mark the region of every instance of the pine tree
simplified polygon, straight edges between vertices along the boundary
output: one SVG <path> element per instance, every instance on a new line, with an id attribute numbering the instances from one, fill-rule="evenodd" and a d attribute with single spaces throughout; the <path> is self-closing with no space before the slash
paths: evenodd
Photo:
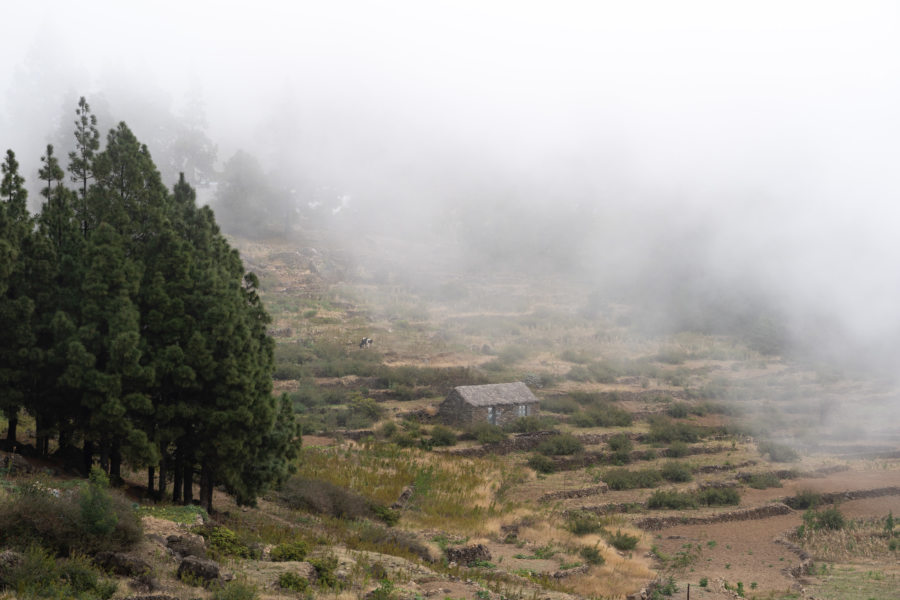
<path id="1" fill-rule="evenodd" d="M 94 158 L 100 146 L 100 136 L 97 126 L 97 117 L 90 112 L 90 107 L 85 98 L 81 97 L 76 110 L 75 133 L 76 149 L 69 154 L 69 165 L 68 169 L 72 176 L 72 180 L 80 185 L 78 190 L 80 202 L 76 211 L 81 223 L 82 234 L 86 236 L 89 225 L 89 215 L 87 209 L 87 202 L 88 184 L 93 178 L 93 164 Z"/>
<path id="2" fill-rule="evenodd" d="M 140 264 L 127 257 L 127 246 L 120 235 L 109 225 L 102 223 L 92 234 L 85 251 L 87 268 L 82 286 L 80 324 L 77 341 L 69 344 L 68 358 L 70 365 L 63 377 L 67 384 L 80 395 L 81 421 L 85 438 L 99 447 L 101 454 L 101 467 L 116 479 L 123 458 L 136 467 L 157 461 L 155 449 L 137 423 L 143 416 L 151 413 L 152 405 L 146 392 L 153 378 L 152 369 L 141 365 L 139 314 L 134 302 L 140 281 Z"/>
<path id="3" fill-rule="evenodd" d="M 35 340 L 30 325 L 35 305 L 26 292 L 27 272 L 25 266 L 25 253 L 32 234 L 33 220 L 27 209 L 27 192 L 24 187 L 24 178 L 18 173 L 19 166 L 13 151 L 8 150 L 4 161 L 0 167 L 3 176 L 0 185 L 0 258 L 3 264 L 0 268 L 0 408 L 8 418 L 7 445 L 15 445 L 19 412 L 26 401 L 25 384 L 28 373 L 28 353 Z"/>

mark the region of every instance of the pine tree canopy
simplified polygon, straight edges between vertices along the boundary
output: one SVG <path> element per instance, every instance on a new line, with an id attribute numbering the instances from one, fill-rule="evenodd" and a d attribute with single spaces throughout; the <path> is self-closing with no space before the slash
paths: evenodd
<path id="1" fill-rule="evenodd" d="M 261 302 L 256 275 L 245 272 L 239 255 L 220 233 L 211 209 L 196 206 L 196 194 L 182 174 L 170 193 L 146 148 L 124 122 L 108 132 L 102 149 L 96 119 L 84 97 L 76 108 L 75 150 L 68 155 L 71 190 L 51 144 L 47 146 L 39 173 L 43 203 L 36 218 L 28 214 L 24 184 L 14 152 L 6 152 L 0 187 L 0 408 L 10 420 L 9 443 L 15 443 L 16 418 L 22 409 L 35 417 L 39 452 L 48 454 L 50 438 L 57 439 L 58 454 L 87 473 L 96 460 L 114 482 L 120 477 L 123 461 L 133 468 L 148 467 L 148 489 L 163 495 L 170 480 L 174 483 L 173 500 L 191 502 L 195 480 L 200 483 L 200 500 L 212 510 L 212 490 L 222 484 L 243 504 L 253 504 L 258 495 L 287 477 L 300 438 L 289 401 L 272 396 L 273 342 L 265 331 L 270 319 Z M 153 490 L 157 469 L 160 488 Z"/>

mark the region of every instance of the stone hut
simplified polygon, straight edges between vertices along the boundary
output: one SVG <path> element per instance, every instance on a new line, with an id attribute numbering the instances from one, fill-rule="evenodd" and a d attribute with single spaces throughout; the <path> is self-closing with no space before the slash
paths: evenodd
<path id="1" fill-rule="evenodd" d="M 514 421 L 520 417 L 536 415 L 539 409 L 539 401 L 523 382 L 467 386 L 459 386 L 453 389 L 439 407 L 438 416 L 441 422 L 460 427 L 485 422 L 500 426 Z"/>

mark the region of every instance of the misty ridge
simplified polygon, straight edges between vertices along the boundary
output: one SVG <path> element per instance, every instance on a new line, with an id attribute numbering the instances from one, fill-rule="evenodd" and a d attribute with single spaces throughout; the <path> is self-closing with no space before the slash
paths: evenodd
<path id="1" fill-rule="evenodd" d="M 86 95 L 104 133 L 124 120 L 148 148 L 168 187 L 183 173 L 227 233 L 252 239 L 289 238 L 302 248 L 321 240 L 404 285 L 427 290 L 463 278 L 514 274 L 542 287 L 563 279 L 580 289 L 586 313 L 607 302 L 633 305 L 632 327 L 663 334 L 687 330 L 740 336 L 762 352 L 821 359 L 893 373 L 900 355 L 900 242 L 895 233 L 900 89 L 885 73 L 897 68 L 896 8 L 875 2 L 850 15 L 838 7 L 808 3 L 776 13 L 774 3 L 732 14 L 708 3 L 689 3 L 682 11 L 652 2 L 649 11 L 564 4 L 558 11 L 529 5 L 518 10 L 397 4 L 394 14 L 381 14 L 361 3 L 338 3 L 340 7 L 281 9 L 265 2 L 251 20 L 228 8 L 186 7 L 174 24 L 161 6 L 155 14 L 104 6 L 108 19 L 88 20 L 59 5 L 54 12 L 21 8 L 22 31 L 5 41 L 0 146 L 15 149 L 35 202 L 41 153 L 48 142 L 67 157 L 77 98 Z M 98 33 L 105 23 L 106 43 L 76 45 L 73 30 Z M 170 40 L 166 48 L 152 47 L 143 29 Z"/>

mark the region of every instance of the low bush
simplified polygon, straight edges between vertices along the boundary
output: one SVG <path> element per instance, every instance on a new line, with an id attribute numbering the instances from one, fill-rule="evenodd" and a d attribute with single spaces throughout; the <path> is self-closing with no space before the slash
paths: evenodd
<path id="1" fill-rule="evenodd" d="M 677 422 L 665 417 L 654 417 L 650 422 L 650 429 L 647 440 L 651 442 L 670 443 L 679 441 L 690 443 L 697 442 L 703 436 L 707 434 L 706 428 L 682 422 Z"/>
<path id="2" fill-rule="evenodd" d="M 25 552 L 22 561 L 0 571 L 0 590 L 6 589 L 11 591 L 16 598 L 71 598 L 83 600 L 107 600 L 115 594 L 118 588 L 116 581 L 105 577 L 84 555 L 74 554 L 66 559 L 55 559 L 51 553 L 36 545 L 28 548 Z"/>
<path id="3" fill-rule="evenodd" d="M 435 425 L 431 431 L 431 441 L 433 446 L 454 446 L 457 442 L 457 437 L 455 432 L 451 429 L 443 425 Z"/>
<path id="4" fill-rule="evenodd" d="M 843 514 L 835 507 L 831 507 L 822 511 L 808 510 L 803 515 L 804 524 L 807 529 L 814 530 L 826 529 L 833 530 L 838 530 L 843 529 L 846 525 L 846 520 Z"/>
<path id="5" fill-rule="evenodd" d="M 309 583 L 307 579 L 295 573 L 289 572 L 284 572 L 279 576 L 278 583 L 280 588 L 297 592 L 305 592 Z"/>
<path id="6" fill-rule="evenodd" d="M 338 566 L 338 558 L 332 555 L 313 558 L 309 561 L 316 571 L 316 581 L 318 586 L 322 588 L 333 589 L 339 589 L 339 583 L 335 572 Z"/>
<path id="7" fill-rule="evenodd" d="M 0 501 L 0 547 L 9 547 L 23 550 L 33 545 L 40 545 L 58 556 L 67 556 L 73 553 L 93 554 L 100 551 L 124 551 L 142 539 L 141 522 L 130 501 L 117 493 L 107 489 L 106 479 L 98 469 L 90 482 L 71 489 L 54 489 L 39 480 L 30 481 Z"/>
<path id="8" fill-rule="evenodd" d="M 611 451 L 618 453 L 623 452 L 631 453 L 633 447 L 633 442 L 627 435 L 620 433 L 612 436 L 608 439 L 607 443 Z"/>
<path id="9" fill-rule="evenodd" d="M 607 541 L 616 549 L 622 551 L 630 551 L 634 549 L 639 541 L 639 537 L 623 533 L 618 529 L 616 533 L 609 536 Z"/>
<path id="10" fill-rule="evenodd" d="M 474 425 L 468 429 L 468 434 L 481 444 L 496 443 L 506 440 L 508 436 L 499 426 L 485 422 Z"/>
<path id="11" fill-rule="evenodd" d="M 541 410 L 554 413 L 572 414 L 578 412 L 580 408 L 579 404 L 573 399 L 567 396 L 548 396 L 541 401 Z"/>
<path id="12" fill-rule="evenodd" d="M 668 481 L 673 482 L 688 482 L 692 480 L 692 471 L 690 465 L 676 461 L 669 461 L 664 464 L 660 470 L 661 476 Z"/>
<path id="13" fill-rule="evenodd" d="M 605 563 L 605 559 L 598 548 L 595 546 L 584 546 L 579 550 L 579 554 L 589 565 L 602 565 Z"/>
<path id="14" fill-rule="evenodd" d="M 651 509 L 679 509 L 696 508 L 697 502 L 693 494 L 674 490 L 656 490 L 649 498 L 647 502 L 647 507 Z"/>
<path id="15" fill-rule="evenodd" d="M 327 481 L 296 476 L 289 479 L 283 486 L 279 494 L 280 500 L 290 508 L 297 510 L 305 510 L 310 512 L 348 519 L 374 517 L 368 500 L 358 494 Z"/>
<path id="16" fill-rule="evenodd" d="M 504 431 L 512 433 L 530 433 L 540 431 L 544 431 L 552 429 L 553 423 L 550 419 L 536 416 L 527 416 L 517 418 L 516 420 L 503 426 Z"/>
<path id="17" fill-rule="evenodd" d="M 303 561 L 309 552 L 309 548 L 307 543 L 303 541 L 295 541 L 280 544 L 271 549 L 270 555 L 270 559 L 274 562 L 299 561 Z"/>
<path id="18" fill-rule="evenodd" d="M 258 600 L 260 596 L 257 587 L 247 581 L 236 580 L 225 584 L 225 585 L 214 590 L 211 596 L 211 600 Z"/>
<path id="19" fill-rule="evenodd" d="M 732 487 L 720 488 L 706 488 L 697 492 L 697 499 L 700 504 L 708 506 L 738 505 L 740 502 L 740 494 L 737 488 Z"/>
<path id="20" fill-rule="evenodd" d="M 631 470 L 622 468 L 620 469 L 612 469 L 603 473 L 602 480 L 613 490 L 624 490 L 642 488 L 650 488 L 658 486 L 662 480 L 659 471 L 652 469 L 641 469 Z"/>
<path id="21" fill-rule="evenodd" d="M 536 448 L 537 452 L 546 456 L 572 455 L 583 451 L 584 447 L 581 441 L 571 434 L 555 435 L 541 442 Z"/>
<path id="22" fill-rule="evenodd" d="M 626 427 L 631 425 L 633 421 L 631 414 L 624 410 L 615 406 L 609 405 L 598 405 L 577 413 L 572 418 L 572 423 L 579 427 Z"/>
<path id="23" fill-rule="evenodd" d="M 554 461 L 549 457 L 539 454 L 534 454 L 528 459 L 527 463 L 529 467 L 540 473 L 548 474 L 556 471 L 556 466 Z"/>
<path id="24" fill-rule="evenodd" d="M 406 531 L 385 527 L 370 521 L 362 521 L 354 523 L 351 530 L 352 536 L 344 540 L 348 548 L 364 550 L 410 558 L 415 558 L 431 562 L 432 558 L 429 549 L 413 534 Z"/>
<path id="25" fill-rule="evenodd" d="M 245 558 L 259 558 L 259 552 L 253 549 L 232 530 L 223 526 L 202 525 L 191 528 L 191 531 L 204 537 L 207 541 L 210 553 L 214 557 L 225 557 L 227 556 Z"/>
<path id="26" fill-rule="evenodd" d="M 818 507 L 822 502 L 821 494 L 809 489 L 804 489 L 799 492 L 793 497 L 785 499 L 785 504 L 794 509 L 810 509 Z"/>
<path id="27" fill-rule="evenodd" d="M 690 452 L 690 448 L 687 443 L 680 441 L 675 441 L 670 444 L 666 452 L 666 456 L 673 458 L 677 458 L 687 456 Z"/>
<path id="28" fill-rule="evenodd" d="M 779 478 L 774 473 L 769 472 L 765 473 L 753 473 L 747 480 L 747 485 L 752 488 L 757 489 L 779 488 L 783 487 Z"/>
<path id="29" fill-rule="evenodd" d="M 573 511 L 566 516 L 566 526 L 574 535 L 585 535 L 599 532 L 603 529 L 596 515 L 593 513 L 585 511 Z"/>
<path id="30" fill-rule="evenodd" d="M 689 414 L 690 410 L 688 405 L 686 403 L 678 402 L 679 403 L 674 403 L 667 408 L 666 412 L 670 417 L 677 418 L 686 418 Z"/>
<path id="31" fill-rule="evenodd" d="M 772 462 L 792 462 L 799 459 L 799 454 L 792 448 L 786 445 L 773 442 L 761 442 L 757 445 L 760 454 L 767 455 Z"/>

